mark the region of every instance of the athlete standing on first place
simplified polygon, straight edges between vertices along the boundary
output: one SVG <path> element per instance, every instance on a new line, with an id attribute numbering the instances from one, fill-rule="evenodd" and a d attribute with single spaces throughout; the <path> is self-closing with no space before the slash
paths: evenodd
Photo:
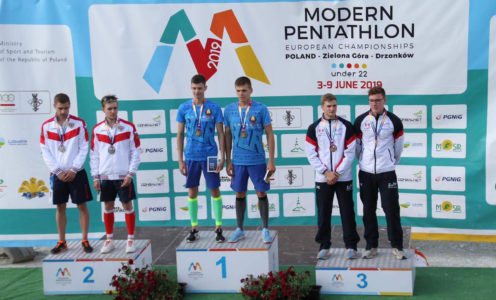
<path id="1" fill-rule="evenodd" d="M 188 188 L 188 206 L 192 229 L 186 240 L 191 243 L 200 238 L 198 228 L 198 188 L 202 171 L 213 200 L 213 209 L 215 217 L 216 227 L 216 236 L 215 240 L 220 243 L 225 241 L 221 228 L 222 222 L 222 200 L 220 192 L 220 177 L 219 173 L 223 168 L 225 161 L 224 155 L 225 149 L 225 145 L 222 110 L 218 104 L 205 99 L 206 84 L 206 80 L 203 75 L 199 74 L 192 77 L 191 82 L 191 88 L 193 95 L 193 99 L 184 103 L 179 106 L 177 117 L 178 126 L 177 141 L 177 147 L 180 173 L 186 176 L 186 188 Z M 217 156 L 218 152 L 216 143 L 214 138 L 216 128 L 217 130 L 221 156 L 221 160 L 217 165 Z M 184 153 L 186 157 L 186 162 L 183 161 L 184 137 L 185 127 L 186 129 L 187 144 Z M 210 164 L 214 164 L 210 170 Z"/>
<path id="2" fill-rule="evenodd" d="M 57 227 L 59 235 L 59 241 L 56 246 L 51 251 L 52 255 L 67 250 L 67 245 L 65 237 L 65 233 L 67 221 L 66 212 L 66 205 L 70 194 L 73 203 L 77 204 L 79 211 L 79 220 L 82 231 L 82 247 L 84 252 L 89 253 L 93 250 L 88 241 L 89 221 L 89 214 L 86 202 L 93 199 L 89 186 L 88 178 L 83 166 L 87 156 L 88 148 L 88 134 L 85 121 L 69 114 L 70 106 L 70 100 L 67 94 L 56 94 L 54 98 L 55 117 L 43 123 L 41 132 L 40 143 L 43 158 L 51 173 L 50 175 L 51 185 L 53 192 L 53 204 L 57 205 L 56 218 Z"/>
<path id="3" fill-rule="evenodd" d="M 246 77 L 239 77 L 235 82 L 235 88 L 239 101 L 226 106 L 224 114 L 226 135 L 226 159 L 227 163 L 226 170 L 228 175 L 232 177 L 231 187 L 236 193 L 236 215 L 238 227 L 227 242 L 234 243 L 245 238 L 243 227 L 244 217 L 246 209 L 246 195 L 248 178 L 252 179 L 259 201 L 260 213 L 263 225 L 262 236 L 264 243 L 271 243 L 272 239 L 268 230 L 269 208 L 266 191 L 270 189 L 270 184 L 264 180 L 267 171 L 270 175 L 275 172 L 274 153 L 275 142 L 269 112 L 266 106 L 251 99 L 251 95 L 253 91 L 250 79 Z M 265 153 L 262 140 L 264 129 L 266 133 L 269 150 L 269 160 L 267 166 L 265 160 Z M 231 162 L 231 149 L 233 149 L 233 158 Z"/>

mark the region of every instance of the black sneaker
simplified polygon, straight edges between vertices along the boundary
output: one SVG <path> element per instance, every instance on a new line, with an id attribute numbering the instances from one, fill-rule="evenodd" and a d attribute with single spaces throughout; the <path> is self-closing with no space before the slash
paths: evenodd
<path id="1" fill-rule="evenodd" d="M 217 243 L 223 243 L 225 241 L 225 237 L 222 235 L 222 231 L 223 232 L 221 228 L 217 228 L 215 231 L 216 235 L 216 238 L 215 239 Z"/>
<path id="2" fill-rule="evenodd" d="M 191 230 L 189 235 L 186 240 L 189 243 L 191 243 L 199 239 L 200 238 L 199 231 L 195 229 Z"/>
<path id="3" fill-rule="evenodd" d="M 93 250 L 93 248 L 92 248 L 87 240 L 83 240 L 82 243 L 82 247 L 84 252 L 87 253 L 91 253 Z"/>
<path id="4" fill-rule="evenodd" d="M 57 254 L 64 251 L 68 249 L 66 241 L 59 241 L 56 246 L 52 249 L 49 251 L 53 254 Z"/>

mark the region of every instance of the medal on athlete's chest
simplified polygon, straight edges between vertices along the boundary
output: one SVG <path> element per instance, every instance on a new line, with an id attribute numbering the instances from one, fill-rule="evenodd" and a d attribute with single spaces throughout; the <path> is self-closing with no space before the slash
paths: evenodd
<path id="1" fill-rule="evenodd" d="M 196 137 L 197 136 L 201 136 L 202 132 L 201 129 L 196 129 L 195 132 Z"/>
<path id="2" fill-rule="evenodd" d="M 337 146 L 333 143 L 331 143 L 330 147 L 330 151 L 333 152 L 337 151 Z"/>
<path id="3" fill-rule="evenodd" d="M 109 145 L 108 152 L 109 154 L 113 154 L 117 151 L 116 150 L 115 146 L 111 145 L 110 147 Z"/>
<path id="4" fill-rule="evenodd" d="M 242 138 L 246 138 L 248 135 L 246 131 L 244 130 L 242 130 L 240 134 L 241 139 Z"/>
<path id="5" fill-rule="evenodd" d="M 60 145 L 58 148 L 58 151 L 62 153 L 66 151 L 65 146 L 64 145 Z"/>

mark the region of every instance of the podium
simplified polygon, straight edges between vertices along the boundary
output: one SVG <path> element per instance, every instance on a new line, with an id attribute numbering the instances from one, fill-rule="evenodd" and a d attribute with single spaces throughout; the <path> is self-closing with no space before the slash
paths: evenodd
<path id="1" fill-rule="evenodd" d="M 264 244 L 261 239 L 261 231 L 245 231 L 246 238 L 236 243 L 228 243 L 227 240 L 233 233 L 233 231 L 223 231 L 227 242 L 221 243 L 215 243 L 215 234 L 212 230 L 208 232 L 200 232 L 201 238 L 193 243 L 188 243 L 184 239 L 176 249 L 177 267 L 177 271 L 178 281 L 187 283 L 186 288 L 186 292 L 193 293 L 238 293 L 242 285 L 240 280 L 244 278 L 249 274 L 257 275 L 274 271 L 278 271 L 279 267 L 278 256 L 278 235 L 277 231 L 271 231 L 271 235 L 273 239 L 271 244 Z"/>
<path id="2" fill-rule="evenodd" d="M 375 258 L 369 259 L 364 259 L 360 258 L 352 260 L 346 260 L 346 249 L 331 249 L 329 260 L 319 260 L 316 265 L 316 284 L 322 286 L 321 293 L 326 294 L 374 295 L 394 295 L 413 296 L 415 276 L 414 253 L 406 249 L 404 250 L 407 255 L 407 259 L 403 260 L 398 260 L 392 256 L 391 249 L 378 249 L 378 254 Z"/>
<path id="3" fill-rule="evenodd" d="M 115 289 L 110 286 L 113 275 L 117 274 L 122 265 L 133 259 L 133 268 L 141 268 L 152 264 L 151 243 L 149 240 L 135 240 L 136 252 L 127 254 L 125 251 L 127 240 L 114 240 L 115 249 L 111 252 L 106 254 L 101 254 L 100 250 L 105 241 L 101 240 L 91 244 L 94 249 L 92 253 L 86 253 L 82 250 L 80 241 L 73 241 L 67 242 L 68 246 L 68 250 L 55 255 L 51 254 L 46 257 L 42 263 L 44 295 L 71 294 L 103 294 Z"/>

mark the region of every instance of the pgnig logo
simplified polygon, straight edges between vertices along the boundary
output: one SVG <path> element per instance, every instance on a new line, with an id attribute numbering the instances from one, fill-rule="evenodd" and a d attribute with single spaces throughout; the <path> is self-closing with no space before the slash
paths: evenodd
<path id="1" fill-rule="evenodd" d="M 259 61 L 252 48 L 248 43 L 248 40 L 232 9 L 215 13 L 212 19 L 210 30 L 214 37 L 208 38 L 204 48 L 198 37 L 195 40 L 196 34 L 195 30 L 186 14 L 185 9 L 179 11 L 170 17 L 166 26 L 160 39 L 161 44 L 157 46 L 145 72 L 143 79 L 159 94 L 177 38 L 180 32 L 186 44 L 196 69 L 199 74 L 203 74 L 207 80 L 216 73 L 220 58 L 224 29 L 228 34 L 231 42 L 238 46 L 235 50 L 242 67 L 247 76 L 270 85 L 270 83 Z"/>
<path id="2" fill-rule="evenodd" d="M 446 139 L 440 144 L 436 144 L 436 151 L 441 152 L 439 151 L 444 151 L 461 152 L 462 150 L 462 145 L 457 143 L 453 143 L 450 139 Z"/>

